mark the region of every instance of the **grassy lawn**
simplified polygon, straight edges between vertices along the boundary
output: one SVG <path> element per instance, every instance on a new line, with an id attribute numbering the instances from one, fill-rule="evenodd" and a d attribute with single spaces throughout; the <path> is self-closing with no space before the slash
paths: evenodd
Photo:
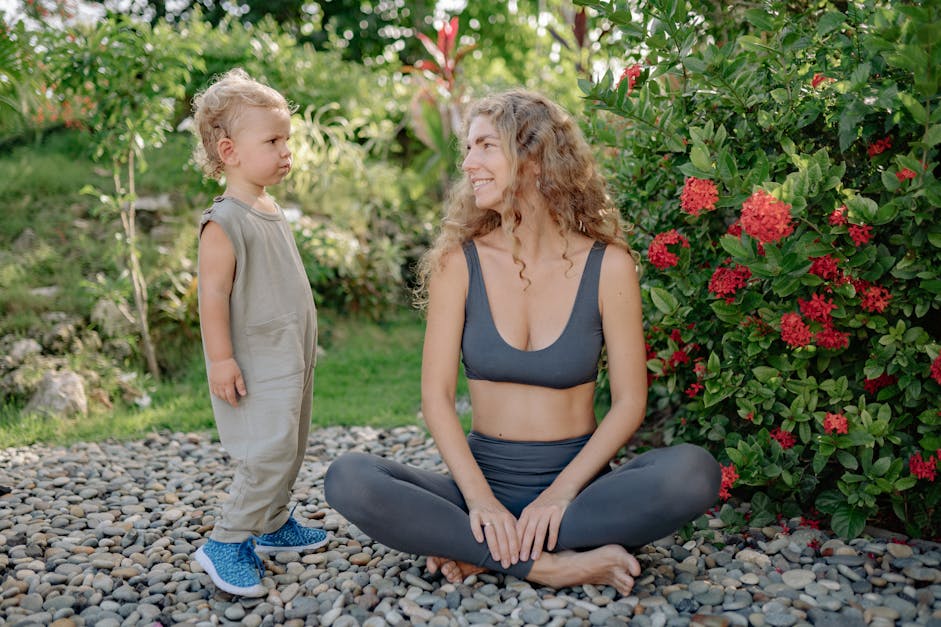
<path id="1" fill-rule="evenodd" d="M 383 322 L 339 317 L 322 311 L 320 316 L 321 340 L 325 353 L 318 362 L 315 382 L 313 428 L 335 425 L 367 425 L 385 427 L 419 424 L 421 348 L 424 324 L 418 312 L 404 311 Z M 200 355 L 194 355 L 183 379 L 163 381 L 153 389 L 151 406 L 144 408 L 96 409 L 83 418 L 57 419 L 23 415 L 19 409 L 11 406 L 0 407 L 0 448 L 15 447 L 39 442 L 66 444 L 77 441 L 96 441 L 109 438 L 134 439 L 155 431 L 197 431 L 214 429 L 213 420 L 206 391 L 204 366 Z M 466 394 L 466 383 L 461 377 L 459 393 Z"/>

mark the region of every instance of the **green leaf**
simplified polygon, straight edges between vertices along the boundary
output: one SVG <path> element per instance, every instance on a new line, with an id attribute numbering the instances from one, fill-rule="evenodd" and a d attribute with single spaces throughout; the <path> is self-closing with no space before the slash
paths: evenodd
<path id="1" fill-rule="evenodd" d="M 925 124 L 928 120 L 927 112 L 922 104 L 919 102 L 908 92 L 898 92 L 898 98 L 909 112 L 914 120 L 919 124 Z"/>
<path id="2" fill-rule="evenodd" d="M 882 457 L 874 463 L 871 469 L 871 475 L 879 476 L 880 477 L 884 475 L 889 468 L 892 462 L 890 458 L 886 457 Z"/>
<path id="3" fill-rule="evenodd" d="M 844 467 L 850 470 L 856 470 L 859 466 L 857 458 L 847 451 L 843 450 L 839 450 L 836 454 L 839 461 Z"/>
<path id="4" fill-rule="evenodd" d="M 719 240 L 721 247 L 733 257 L 740 259 L 747 259 L 751 257 L 751 252 L 742 242 L 740 238 L 736 236 L 725 234 Z"/>
<path id="5" fill-rule="evenodd" d="M 745 17 L 749 22 L 760 30 L 765 31 L 775 31 L 775 26 L 770 15 L 764 9 L 756 8 L 745 10 Z"/>
<path id="6" fill-rule="evenodd" d="M 843 13 L 836 11 L 830 11 L 822 16 L 818 22 L 817 27 L 817 35 L 822 37 L 835 30 L 843 24 L 846 18 Z"/>
<path id="7" fill-rule="evenodd" d="M 756 366 L 752 371 L 756 379 L 760 382 L 766 384 L 774 377 L 778 376 L 781 373 L 777 369 L 765 366 Z"/>
<path id="8" fill-rule="evenodd" d="M 846 539 L 856 538 L 865 527 L 867 519 L 867 513 L 863 510 L 846 505 L 839 508 L 833 515 L 831 521 L 831 527 L 837 534 Z"/>
<path id="9" fill-rule="evenodd" d="M 678 307 L 678 303 L 675 297 L 670 292 L 663 288 L 657 287 L 652 287 L 650 290 L 650 296 L 653 303 L 658 310 L 665 314 L 669 314 L 675 311 Z"/>
<path id="10" fill-rule="evenodd" d="M 712 172 L 713 166 L 705 149 L 705 148 L 699 145 L 695 145 L 691 148 L 690 155 L 690 160 L 695 167 L 705 172 Z"/>
<path id="11" fill-rule="evenodd" d="M 941 124 L 935 124 L 926 131 L 922 142 L 929 148 L 941 142 Z"/>

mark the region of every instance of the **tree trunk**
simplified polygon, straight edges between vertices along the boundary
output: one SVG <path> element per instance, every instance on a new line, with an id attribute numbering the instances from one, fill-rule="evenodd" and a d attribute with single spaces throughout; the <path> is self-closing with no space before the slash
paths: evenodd
<path id="1" fill-rule="evenodd" d="M 134 297 L 142 343 L 142 347 L 148 370 L 155 381 L 159 381 L 160 373 L 152 340 L 150 335 L 148 318 L 147 287 L 145 279 L 140 267 L 139 254 L 136 237 L 135 169 L 133 149 L 129 153 L 128 167 L 129 185 L 128 190 L 131 199 L 125 207 L 121 207 L 121 218 L 127 242 L 128 254 L 128 263 L 133 289 Z M 115 168 L 116 174 L 119 169 Z"/>

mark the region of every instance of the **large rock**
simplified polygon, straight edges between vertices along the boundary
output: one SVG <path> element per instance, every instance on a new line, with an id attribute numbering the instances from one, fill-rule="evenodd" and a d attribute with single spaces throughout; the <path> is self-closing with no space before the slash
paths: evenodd
<path id="1" fill-rule="evenodd" d="M 27 405 L 24 411 L 48 414 L 70 416 L 76 414 L 87 415 L 87 400 L 84 383 L 81 377 L 73 371 L 67 370 L 46 372 L 42 379 L 36 392 Z"/>
<path id="2" fill-rule="evenodd" d="M 118 303 L 103 297 L 97 301 L 91 312 L 91 321 L 101 330 L 101 334 L 106 338 L 116 338 L 125 337 L 132 334 L 135 328 L 135 319 L 127 304 L 122 302 Z"/>
<path id="3" fill-rule="evenodd" d="M 13 365 L 16 366 L 22 364 L 27 357 L 34 354 L 38 354 L 42 352 L 42 346 L 35 339 L 29 338 L 23 338 L 15 341 L 10 348 L 8 355 Z"/>

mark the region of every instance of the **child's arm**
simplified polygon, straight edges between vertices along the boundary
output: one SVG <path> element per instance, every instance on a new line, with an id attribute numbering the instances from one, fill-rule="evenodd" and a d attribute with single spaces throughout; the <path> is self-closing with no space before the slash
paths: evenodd
<path id="1" fill-rule="evenodd" d="M 237 405 L 239 396 L 245 396 L 247 392 L 241 371 L 233 355 L 230 326 L 229 301 L 234 279 L 236 260 L 234 250 L 223 229 L 216 222 L 208 221 L 202 231 L 199 244 L 198 280 L 199 292 L 199 311 L 201 330 L 208 358 L 208 373 L 210 392 L 233 406 Z"/>

